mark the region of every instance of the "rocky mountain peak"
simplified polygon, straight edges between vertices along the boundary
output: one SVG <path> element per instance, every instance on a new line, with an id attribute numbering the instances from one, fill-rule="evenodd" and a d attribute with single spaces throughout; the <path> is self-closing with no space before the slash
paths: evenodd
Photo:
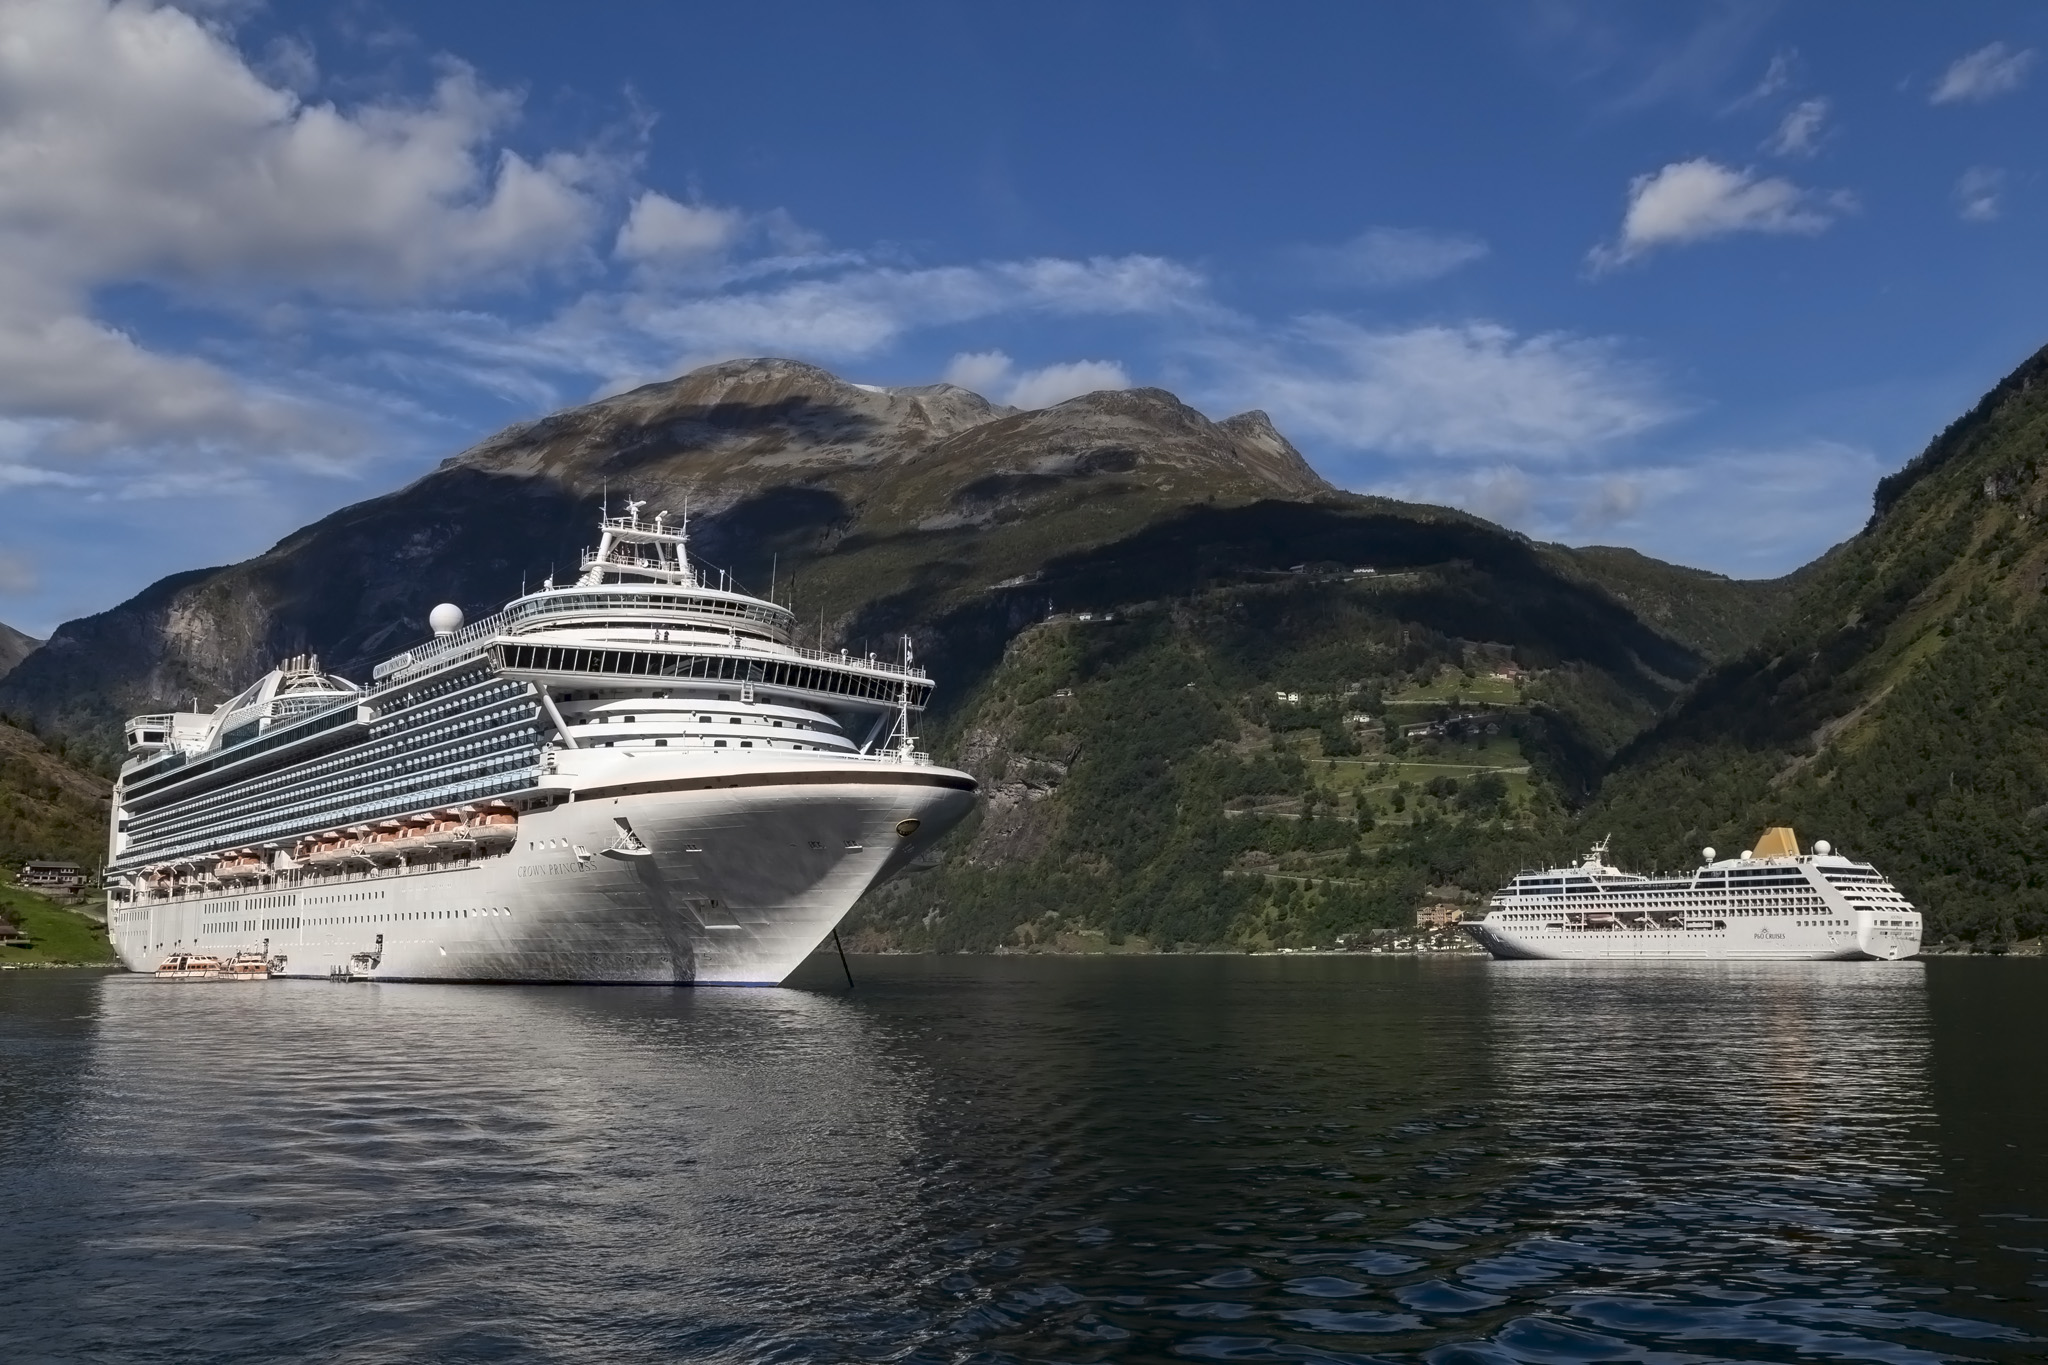
<path id="1" fill-rule="evenodd" d="M 0 622 L 0 677 L 3 677 L 29 655 L 41 646 L 43 642 Z"/>
<path id="2" fill-rule="evenodd" d="M 1233 440 L 1249 465 L 1279 486 L 1302 497 L 1337 491 L 1311 467 L 1294 446 L 1277 429 L 1263 410 L 1253 409 L 1225 419 L 1216 426 Z"/>

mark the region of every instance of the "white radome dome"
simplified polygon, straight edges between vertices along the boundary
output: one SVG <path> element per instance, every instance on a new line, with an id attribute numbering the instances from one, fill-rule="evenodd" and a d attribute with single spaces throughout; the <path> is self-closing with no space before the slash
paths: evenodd
<path id="1" fill-rule="evenodd" d="M 1833 851 L 1832 847 L 1828 840 L 1816 840 L 1812 850 L 1819 856 L 1829 856 Z"/>
<path id="2" fill-rule="evenodd" d="M 452 635 L 461 629 L 464 623 L 464 614 L 459 607 L 451 603 L 442 603 L 433 608 L 428 619 L 430 627 L 438 638 Z"/>
<path id="3" fill-rule="evenodd" d="M 1716 856 L 1716 850 L 1711 846 L 1702 848 L 1701 853 L 1703 861 L 1707 863 L 1713 862 Z"/>

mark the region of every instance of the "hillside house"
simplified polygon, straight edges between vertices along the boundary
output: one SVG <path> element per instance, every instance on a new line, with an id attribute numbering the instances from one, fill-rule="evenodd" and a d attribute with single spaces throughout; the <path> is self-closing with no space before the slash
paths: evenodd
<path id="1" fill-rule="evenodd" d="M 76 863 L 53 861 L 30 861 L 23 864 L 17 880 L 19 885 L 36 890 L 72 894 L 78 892 L 83 887 L 85 879 L 82 869 Z"/>

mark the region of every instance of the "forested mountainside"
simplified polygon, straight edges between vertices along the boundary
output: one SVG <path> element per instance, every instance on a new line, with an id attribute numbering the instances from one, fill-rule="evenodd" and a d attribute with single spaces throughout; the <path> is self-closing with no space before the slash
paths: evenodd
<path id="1" fill-rule="evenodd" d="M 42 642 L 0 622 L 0 678 L 4 678 L 11 670 L 40 646 Z"/>
<path id="2" fill-rule="evenodd" d="M 1333 946 L 1370 930 L 1409 923 L 1420 904 L 1475 900 L 1520 864 L 1570 851 L 1570 807 L 1590 793 L 1611 756 L 1707 666 L 1702 653 L 1649 626 L 1569 559 L 1468 518 L 1359 499 L 1347 505 L 1277 503 L 1190 512 L 1114 545 L 1050 562 L 1035 585 L 1066 608 L 1010 637 L 1000 663 L 946 720 L 937 747 L 982 779 L 989 797 L 973 824 L 949 841 L 936 869 L 895 882 L 865 903 L 849 928 L 868 947 L 974 949 L 1041 944 Z M 941 624 L 957 640 L 974 638 L 973 622 L 956 617 Z"/>
<path id="3" fill-rule="evenodd" d="M 0 720 L 0 879 L 9 878 L 21 862 L 33 859 L 62 859 L 92 867 L 103 859 L 107 838 L 107 799 L 111 787 L 105 779 L 76 765 L 57 747 L 16 726 Z"/>
<path id="4" fill-rule="evenodd" d="M 1929 915 L 1932 932 L 2000 942 L 2048 931 L 2048 534 L 2048 349 L 2031 357 L 1877 491 L 1875 516 L 1863 532 L 1802 572 L 1789 608 L 1758 644 L 1711 673 L 1675 711 L 1623 750 L 1584 826 L 1614 832 L 1616 848 L 1632 862 L 1683 867 L 1701 844 L 1740 849 L 1765 825 L 1788 823 L 1878 862 Z"/>

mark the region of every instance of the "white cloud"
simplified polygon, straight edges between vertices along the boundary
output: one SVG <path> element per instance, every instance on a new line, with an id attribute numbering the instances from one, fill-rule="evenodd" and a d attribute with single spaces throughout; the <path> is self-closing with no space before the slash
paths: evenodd
<path id="1" fill-rule="evenodd" d="M 0 0 L 0 377 L 0 415 L 58 418 L 71 451 L 135 446 L 252 452 L 334 449 L 341 438 L 332 417 L 278 395 L 258 392 L 204 360 L 158 353 L 92 315 L 97 290 L 141 283 L 223 301 L 295 294 L 384 301 L 521 278 L 534 269 L 581 259 L 603 211 L 601 188 L 619 169 L 604 159 L 559 152 L 530 160 L 502 146 L 500 135 L 518 114 L 517 100 L 452 64 L 423 102 L 375 102 L 350 110 L 307 100 L 258 74 L 219 31 L 172 7 L 93 0 Z M 291 79 L 311 77 L 306 61 L 285 61 Z"/>
<path id="2" fill-rule="evenodd" d="M 1336 246 L 1315 246 L 1296 248 L 1294 259 L 1326 283 L 1376 289 L 1400 287 L 1439 278 L 1487 255 L 1487 243 L 1470 235 L 1434 233 L 1415 229 L 1376 227 Z"/>
<path id="3" fill-rule="evenodd" d="M 1960 216 L 1966 221 L 1985 222 L 1997 219 L 2001 212 L 2000 198 L 2005 178 L 2004 170 L 1994 167 L 1978 166 L 1966 170 L 1959 179 L 1954 190 Z"/>
<path id="4" fill-rule="evenodd" d="M 1678 407 L 1644 368 L 1627 360 L 1613 342 L 1558 334 L 1522 335 L 1488 322 L 1376 330 L 1330 317 L 1299 320 L 1281 343 L 1215 342 L 1206 348 L 1213 376 L 1203 394 L 1225 410 L 1263 406 L 1285 430 L 1306 432 L 1346 451 L 1481 459 L 1578 456 L 1660 425 L 1678 415 Z"/>
<path id="5" fill-rule="evenodd" d="M 616 238 L 615 255 L 634 262 L 698 258 L 721 251 L 733 243 L 745 225 L 744 215 L 731 209 L 683 204 L 652 190 L 639 195 Z"/>
<path id="6" fill-rule="evenodd" d="M 1083 360 L 1074 362 L 1053 364 L 1020 374 L 1010 387 L 1004 401 L 1014 406 L 1027 409 L 1043 408 L 1083 394 L 1105 390 L 1120 390 L 1132 387 L 1129 376 L 1120 364 L 1108 361 Z"/>
<path id="7" fill-rule="evenodd" d="M 843 360 L 872 356 L 914 329 L 975 321 L 1001 314 L 1038 313 L 1065 316 L 1194 314 L 1211 309 L 1203 277 L 1192 269 L 1156 256 L 1130 256 L 1067 260 L 1048 258 L 967 266 L 855 269 L 825 278 L 801 280 L 766 289 L 701 295 L 637 294 L 621 301 L 620 320 L 643 334 L 679 347 L 692 358 L 715 358 L 768 353 Z"/>
<path id="8" fill-rule="evenodd" d="M 1787 113 L 1764 146 L 1765 150 L 1780 156 L 1811 156 L 1818 150 L 1830 108 L 1829 100 L 1816 97 L 1802 101 Z"/>
<path id="9" fill-rule="evenodd" d="M 1119 362 L 1086 360 L 1053 364 L 1017 373 L 1011 358 L 1001 350 L 963 353 L 954 356 L 943 376 L 945 381 L 971 390 L 1000 403 L 1026 409 L 1042 408 L 1091 392 L 1132 388 L 1129 375 Z"/>
<path id="10" fill-rule="evenodd" d="M 1702 158 L 1668 164 L 1656 172 L 1633 178 L 1619 242 L 1594 248 L 1589 259 L 1596 270 L 1621 265 L 1661 246 L 1690 243 L 1741 232 L 1813 235 L 1825 230 L 1853 202 L 1845 195 L 1809 191 L 1779 177 L 1759 178 L 1752 172 L 1736 170 Z"/>
<path id="11" fill-rule="evenodd" d="M 2015 50 L 2003 41 L 1995 41 L 1956 60 L 1945 71 L 1930 95 L 1930 103 L 1937 105 L 1960 102 L 1983 102 L 2014 91 L 2024 84 L 2036 56 L 2032 49 Z"/>
<path id="12" fill-rule="evenodd" d="M 999 350 L 955 354 L 942 376 L 943 382 L 956 385 L 986 397 L 998 391 L 998 387 L 1008 379 L 1014 369 L 1011 357 Z"/>

